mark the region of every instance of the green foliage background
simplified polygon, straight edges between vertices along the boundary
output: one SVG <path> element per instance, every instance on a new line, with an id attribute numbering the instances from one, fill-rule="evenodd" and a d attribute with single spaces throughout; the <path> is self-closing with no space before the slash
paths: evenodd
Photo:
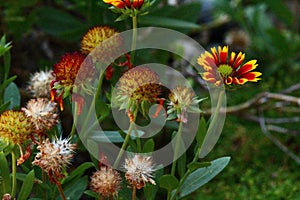
<path id="1" fill-rule="evenodd" d="M 228 105 L 234 105 L 244 102 L 260 92 L 265 91 L 277 92 L 289 86 L 299 82 L 300 62 L 299 9 L 288 8 L 285 4 L 292 1 L 270 0 L 249 0 L 245 1 L 237 0 L 215 0 L 213 9 L 204 16 L 200 12 L 202 5 L 204 1 L 196 1 L 178 6 L 167 6 L 161 1 L 157 1 L 150 10 L 150 14 L 139 18 L 139 26 L 158 26 L 170 28 L 181 31 L 196 38 L 200 38 L 202 33 L 206 32 L 210 34 L 217 31 L 218 37 L 222 38 L 225 34 L 227 22 L 243 29 L 249 34 L 251 42 L 246 54 L 247 59 L 256 58 L 259 64 L 258 70 L 263 72 L 262 81 L 257 84 L 250 84 L 242 90 L 227 91 Z M 95 0 L 71 0 L 67 1 L 59 0 L 50 1 L 34 0 L 0 1 L 1 17 L 1 35 L 5 34 L 8 41 L 12 41 L 12 64 L 11 73 L 18 75 L 17 83 L 20 88 L 24 88 L 30 73 L 46 67 L 50 68 L 59 58 L 62 54 L 78 49 L 82 35 L 91 27 L 98 25 L 109 25 L 120 31 L 132 28 L 130 21 L 113 22 L 118 17 L 109 10 L 108 6 L 101 1 Z M 257 124 L 234 116 L 228 116 L 220 140 L 207 159 L 211 160 L 221 156 L 231 156 L 231 161 L 222 173 L 187 199 L 298 199 L 300 195 L 300 175 L 299 166 L 282 152 L 265 137 Z M 299 137 L 279 135 L 275 135 L 286 143 L 291 140 L 295 153 L 299 154 Z M 39 52 L 44 41 L 53 52 L 53 56 L 45 56 Z M 88 177 L 76 178 L 82 175 L 74 176 L 79 186 L 87 185 Z M 163 52 L 157 59 L 167 63 L 169 55 Z M 199 22 L 199 16 L 211 19 L 206 22 Z M 214 41 L 209 41 L 201 45 L 208 48 Z M 92 166 L 90 162 L 81 167 L 85 170 Z M 228 20 L 223 23 L 221 19 L 225 14 Z M 71 188 L 65 193 L 72 192 Z M 145 60 L 152 59 L 145 56 Z M 271 112 L 271 116 L 277 114 Z M 222 43 L 221 38 L 218 42 Z"/>

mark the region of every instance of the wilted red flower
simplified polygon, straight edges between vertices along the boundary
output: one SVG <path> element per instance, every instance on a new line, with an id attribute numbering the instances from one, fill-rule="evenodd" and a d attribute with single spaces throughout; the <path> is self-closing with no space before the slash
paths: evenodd
<path id="1" fill-rule="evenodd" d="M 211 53 L 207 51 L 199 56 L 198 60 L 198 64 L 203 67 L 206 72 L 203 73 L 203 79 L 209 82 L 213 83 L 217 86 L 221 85 L 221 81 L 219 78 L 219 74 L 225 85 L 235 84 L 242 85 L 248 81 L 253 82 L 257 82 L 261 78 L 257 78 L 263 74 L 259 72 L 251 71 L 257 68 L 258 64 L 256 64 L 257 60 L 251 60 L 244 64 L 243 63 L 245 58 L 245 54 L 241 52 L 238 55 L 234 52 L 231 53 L 228 59 L 228 46 L 224 46 L 222 49 L 219 45 L 218 52 L 215 47 L 211 49 Z"/>
<path id="2" fill-rule="evenodd" d="M 52 101 L 56 100 L 60 105 L 60 109 L 63 110 L 63 98 L 67 97 L 71 92 L 73 88 L 78 72 L 85 58 L 83 54 L 76 52 L 72 53 L 67 53 L 63 56 L 62 56 L 60 61 L 54 65 L 53 75 L 55 76 L 55 80 L 51 83 L 51 99 Z"/>
<path id="3" fill-rule="evenodd" d="M 74 83 L 81 65 L 85 58 L 86 57 L 82 54 L 78 52 L 73 52 L 75 53 L 66 53 L 66 54 L 62 56 L 60 61 L 54 65 L 54 69 L 53 72 L 57 83 L 58 81 L 60 85 L 65 88 L 70 87 L 72 87 Z"/>

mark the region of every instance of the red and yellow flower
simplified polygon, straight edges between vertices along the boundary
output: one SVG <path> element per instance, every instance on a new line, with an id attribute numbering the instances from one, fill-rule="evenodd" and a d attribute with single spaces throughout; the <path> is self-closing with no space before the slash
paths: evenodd
<path id="1" fill-rule="evenodd" d="M 109 4 L 113 6 L 109 8 L 115 13 L 121 13 L 121 15 L 115 20 L 117 21 L 121 21 L 127 18 L 128 17 L 135 17 L 140 14 L 143 15 L 147 14 L 148 13 L 147 9 L 151 6 L 151 4 L 150 0 L 103 0 L 103 2 Z"/>
<path id="2" fill-rule="evenodd" d="M 202 66 L 205 71 L 202 75 L 205 81 L 213 83 L 217 86 L 221 85 L 222 81 L 226 85 L 236 84 L 237 85 L 242 85 L 247 82 L 256 82 L 262 79 L 258 77 L 263 74 L 259 72 L 253 71 L 258 65 L 256 60 L 251 60 L 243 64 L 245 58 L 245 54 L 241 52 L 237 54 L 235 52 L 231 52 L 230 57 L 229 55 L 227 45 L 222 48 L 219 45 L 218 50 L 215 47 L 211 49 L 211 53 L 207 51 L 199 56 L 197 61 L 200 66 Z"/>
<path id="3" fill-rule="evenodd" d="M 60 109 L 63 110 L 63 99 L 67 97 L 71 92 L 74 86 L 75 81 L 78 74 L 78 72 L 85 58 L 83 54 L 76 52 L 72 53 L 67 53 L 63 56 L 62 56 L 60 61 L 54 65 L 53 76 L 54 74 L 55 79 L 51 84 L 51 100 L 54 101 L 54 100 L 58 102 L 60 106 Z"/>
<path id="4" fill-rule="evenodd" d="M 127 8 L 132 9 L 140 9 L 142 6 L 144 2 L 144 0 L 104 0 L 102 1 L 106 3 L 114 6 L 121 9 Z"/>

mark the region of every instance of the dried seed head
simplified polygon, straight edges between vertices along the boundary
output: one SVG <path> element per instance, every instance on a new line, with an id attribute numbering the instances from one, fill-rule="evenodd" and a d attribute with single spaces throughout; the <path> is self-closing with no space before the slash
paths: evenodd
<path id="1" fill-rule="evenodd" d="M 56 103 L 44 98 L 39 98 L 37 99 L 31 99 L 27 104 L 26 108 L 22 108 L 22 109 L 25 113 L 27 117 L 29 117 L 31 121 L 34 125 L 36 130 L 42 131 L 44 130 L 51 129 L 52 127 L 58 123 L 58 119 L 57 108 Z"/>
<path id="2" fill-rule="evenodd" d="M 91 178 L 90 186 L 93 191 L 97 193 L 103 197 L 107 197 L 107 198 L 111 197 L 119 195 L 118 194 L 118 192 L 121 188 L 120 184 L 122 179 L 117 171 L 111 168 L 106 166 L 102 166 L 99 170 L 95 172 Z"/>
<path id="3" fill-rule="evenodd" d="M 53 80 L 54 80 L 54 76 L 52 75 L 53 71 L 39 71 L 41 72 L 37 72 L 34 74 L 32 76 L 29 83 L 28 89 L 31 93 L 33 97 L 40 98 L 38 97 L 50 98 L 50 85 Z"/>
<path id="4" fill-rule="evenodd" d="M 154 172 L 154 168 L 152 158 L 153 157 L 147 156 L 136 155 L 132 158 L 125 159 L 125 163 L 124 168 L 125 166 L 126 172 L 125 177 L 130 184 L 138 189 L 140 189 L 144 187 L 146 183 L 150 182 L 150 183 L 154 185 L 156 184 L 154 180 L 151 178 L 153 177 L 152 173 Z"/>
<path id="5" fill-rule="evenodd" d="M 170 94 L 169 95 L 170 100 L 171 102 L 170 104 L 174 107 L 182 109 L 186 108 L 192 105 L 197 103 L 197 101 L 195 97 L 195 94 L 189 87 L 185 86 L 178 86 L 173 89 L 172 89 Z"/>
<path id="6" fill-rule="evenodd" d="M 50 180 L 54 181 L 59 179 L 63 177 L 62 170 L 69 165 L 71 160 L 73 157 L 74 150 L 76 149 L 76 144 L 70 144 L 68 139 L 55 139 L 54 141 L 50 142 L 48 138 L 47 139 L 40 144 L 39 144 L 37 148 L 39 152 L 36 156 L 34 162 L 33 160 L 33 164 L 38 166 L 49 175 Z"/>
<path id="7" fill-rule="evenodd" d="M 128 110 L 132 113 L 134 113 L 136 108 L 140 107 L 143 115 L 145 116 L 148 111 L 147 105 L 148 105 L 157 101 L 162 92 L 162 88 L 159 82 L 159 77 L 157 73 L 149 68 L 145 67 L 136 67 L 126 72 L 121 78 L 120 78 L 115 90 L 113 97 L 113 103 L 115 107 L 122 109 L 126 108 L 127 112 Z"/>

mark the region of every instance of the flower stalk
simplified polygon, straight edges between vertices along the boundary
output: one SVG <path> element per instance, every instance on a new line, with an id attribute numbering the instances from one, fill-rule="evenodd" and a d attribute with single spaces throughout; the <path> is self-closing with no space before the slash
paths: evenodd
<path id="1" fill-rule="evenodd" d="M 78 110 L 78 106 L 77 102 L 74 102 L 74 109 L 73 114 L 74 112 L 73 117 L 74 115 L 72 127 L 70 134 L 70 140 L 72 140 L 75 134 L 76 130 L 76 125 L 78 120 L 78 116 L 77 114 Z"/>
<path id="2" fill-rule="evenodd" d="M 220 114 L 221 104 L 222 104 L 225 93 L 224 91 L 221 91 L 219 95 L 218 103 L 217 104 L 215 113 L 212 118 L 210 125 L 207 131 L 207 133 L 209 133 L 212 127 L 216 126 L 218 115 Z M 175 192 L 170 199 L 170 200 L 174 200 L 176 196 L 177 196 L 180 191 L 180 189 L 188 176 L 189 176 L 192 171 L 189 168 L 181 179 L 179 183 L 179 185 L 175 191 Z M 199 158 L 199 156 L 201 152 L 202 146 L 204 144 L 198 144 L 198 147 L 195 154 L 193 159 L 192 162 L 196 162 Z M 168 195 L 169 197 L 169 192 Z"/>
<path id="3" fill-rule="evenodd" d="M 133 186 L 132 191 L 133 189 L 132 194 L 132 200 L 136 200 L 136 189 L 137 191 L 136 186 Z"/>
<path id="4" fill-rule="evenodd" d="M 132 36 L 131 53 L 131 63 L 133 63 L 134 62 L 135 52 L 137 41 L 137 15 L 133 15 L 135 16 L 132 16 L 132 25 L 133 29 Z"/>
<path id="5" fill-rule="evenodd" d="M 171 171 L 171 175 L 175 175 L 175 174 L 177 159 L 179 151 L 181 139 L 182 131 L 182 127 L 183 123 L 182 120 L 179 124 L 179 128 L 178 129 L 176 141 L 174 151 L 173 161 Z"/>
<path id="6" fill-rule="evenodd" d="M 16 195 L 17 185 L 17 181 L 16 177 L 17 171 L 17 161 L 16 156 L 14 150 L 11 152 L 12 160 L 12 187 L 11 198 L 14 199 Z"/>
<path id="7" fill-rule="evenodd" d="M 123 156 L 124 153 L 126 148 L 127 148 L 128 143 L 131 135 L 131 133 L 135 126 L 135 123 L 133 122 L 131 122 L 126 136 L 123 143 L 121 148 L 114 163 L 113 167 L 116 168 L 118 166 L 122 156 Z"/>
<path id="8" fill-rule="evenodd" d="M 60 182 L 57 181 L 56 184 L 59 192 L 63 200 L 66 200 L 66 198 L 62 188 Z"/>

